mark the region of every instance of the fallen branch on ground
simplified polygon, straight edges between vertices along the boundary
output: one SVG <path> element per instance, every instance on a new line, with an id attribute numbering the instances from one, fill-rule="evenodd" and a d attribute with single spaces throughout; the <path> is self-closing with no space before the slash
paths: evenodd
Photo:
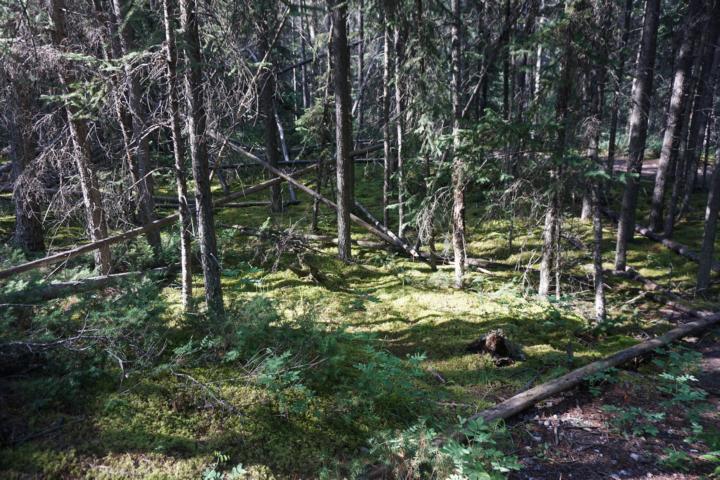
<path id="1" fill-rule="evenodd" d="M 49 300 L 76 293 L 86 292 L 103 288 L 117 283 L 123 280 L 131 279 L 150 274 L 170 278 L 179 270 L 179 263 L 168 267 L 161 267 L 152 269 L 144 272 L 138 271 L 92 277 L 84 279 L 53 283 L 12 293 L 0 298 L 0 304 L 5 303 L 14 303 L 18 302 L 35 303 Z"/>
<path id="2" fill-rule="evenodd" d="M 252 160 L 263 166 L 270 172 L 285 180 L 332 209 L 337 211 L 337 205 L 316 191 L 299 182 L 255 155 L 247 151 L 232 141 L 227 142 L 231 149 L 247 158 Z M 383 240 L 402 249 L 413 258 L 418 258 L 427 261 L 418 255 L 414 248 L 408 248 L 403 242 L 399 242 L 393 237 L 388 235 L 380 229 L 354 214 L 350 212 L 350 220 L 366 229 Z M 219 135 L 213 135 L 219 140 L 224 140 Z"/>
<path id="3" fill-rule="evenodd" d="M 549 397 L 577 386 L 589 376 L 623 364 L 640 356 L 650 353 L 683 337 L 694 334 L 720 323 L 720 312 L 708 316 L 698 312 L 699 319 L 682 325 L 671 330 L 661 336 L 653 338 L 623 350 L 601 360 L 593 362 L 560 377 L 542 384 L 518 394 L 490 408 L 473 415 L 470 420 L 482 419 L 487 422 L 510 418 L 516 414 Z M 464 440 L 463 435 L 459 433 L 452 433 L 451 438 L 458 440 Z M 441 437 L 440 442 L 444 441 Z"/>
<path id="4" fill-rule="evenodd" d="M 649 228 L 639 225 L 635 225 L 635 231 L 649 239 L 659 243 L 668 248 L 672 251 L 684 257 L 697 263 L 700 261 L 699 254 L 685 245 L 653 232 Z M 607 208 L 603 208 L 602 210 L 605 215 L 616 223 L 618 222 L 619 216 L 613 211 Z M 713 271 L 720 273 L 720 262 L 713 260 L 711 267 Z"/>
<path id="5" fill-rule="evenodd" d="M 63 262 L 100 248 L 134 238 L 148 232 L 168 226 L 178 221 L 179 215 L 176 213 L 154 221 L 147 225 L 117 235 L 104 238 L 104 239 L 61 252 L 0 271 L 0 279 L 8 278 L 16 274 L 36 269 L 41 267 Z M 294 177 L 283 173 L 283 177 L 277 177 L 218 199 L 214 201 L 214 208 L 220 208 L 235 200 L 256 192 L 261 191 L 281 182 L 285 179 Z M 317 166 L 313 165 L 291 174 L 296 177 L 309 172 Z"/>

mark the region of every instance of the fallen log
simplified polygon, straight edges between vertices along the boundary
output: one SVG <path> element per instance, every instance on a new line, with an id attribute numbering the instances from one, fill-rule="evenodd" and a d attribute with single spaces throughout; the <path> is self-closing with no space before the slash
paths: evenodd
<path id="1" fill-rule="evenodd" d="M 700 262 L 699 254 L 685 245 L 670 239 L 651 231 L 649 228 L 636 224 L 635 231 L 649 239 L 659 243 L 676 253 L 696 263 Z M 603 208 L 603 213 L 617 224 L 619 218 L 617 213 L 607 208 Z M 713 260 L 711 267 L 713 271 L 720 273 L 720 262 Z"/>
<path id="2" fill-rule="evenodd" d="M 171 278 L 179 269 L 179 263 L 168 267 L 162 267 L 156 268 L 146 271 L 127 272 L 123 273 L 92 277 L 84 279 L 61 282 L 56 282 L 38 287 L 20 291 L 4 296 L 0 300 L 0 304 L 17 303 L 35 303 L 62 297 L 67 295 L 95 290 L 107 287 L 118 283 L 123 280 L 134 279 L 146 275 L 153 275 L 167 278 Z"/>
<path id="3" fill-rule="evenodd" d="M 301 183 L 263 160 L 255 155 L 247 151 L 232 141 L 228 141 L 228 145 L 237 153 L 262 165 L 270 172 L 279 177 L 284 179 L 315 199 L 336 211 L 338 206 L 333 202 L 314 190 Z M 350 212 L 350 220 L 366 229 L 383 240 L 400 248 L 412 257 L 427 261 L 419 256 L 413 248 L 408 249 L 403 243 L 398 241 L 367 221 Z M 212 133 L 218 140 L 222 140 L 222 138 Z"/>
<path id="4" fill-rule="evenodd" d="M 470 421 L 480 419 L 489 422 L 509 418 L 542 400 L 578 385 L 589 376 L 623 364 L 637 357 L 650 353 L 659 348 L 667 345 L 685 336 L 697 333 L 703 330 L 720 323 L 720 313 L 706 315 L 699 313 L 700 319 L 686 323 L 669 331 L 663 335 L 643 342 L 623 350 L 601 360 L 593 362 L 569 373 L 518 394 L 488 409 L 482 411 L 470 417 Z M 462 439 L 462 434 L 455 433 L 451 436 L 458 440 Z"/>
<path id="5" fill-rule="evenodd" d="M 134 238 L 150 231 L 162 228 L 177 222 L 179 215 L 176 213 L 154 221 L 144 226 L 94 242 L 38 259 L 0 271 L 0 279 L 8 278 L 16 274 L 36 269 L 41 267 L 63 262 L 100 248 Z M 220 208 L 236 199 L 261 191 L 281 182 L 285 179 L 294 177 L 283 173 L 283 177 L 277 177 L 218 199 L 214 201 L 214 208 Z M 314 169 L 315 164 L 293 173 L 294 176 L 300 176 Z"/>

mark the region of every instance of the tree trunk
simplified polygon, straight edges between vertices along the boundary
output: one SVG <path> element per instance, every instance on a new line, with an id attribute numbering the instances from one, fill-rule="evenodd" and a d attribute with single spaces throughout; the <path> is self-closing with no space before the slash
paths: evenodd
<path id="1" fill-rule="evenodd" d="M 553 266 L 555 267 L 556 286 L 555 290 L 556 296 L 560 295 L 560 256 L 561 210 L 562 181 L 563 169 L 567 140 L 567 134 L 569 119 L 569 108 L 572 91 L 572 76 L 574 72 L 574 53 L 572 45 L 573 31 L 572 18 L 566 28 L 560 80 L 556 98 L 555 119 L 559 126 L 552 157 L 549 175 L 550 188 L 548 194 L 548 207 L 546 211 L 543 238 L 538 294 L 542 297 L 547 297 L 550 290 Z"/>
<path id="2" fill-rule="evenodd" d="M 389 229 L 390 217 L 389 203 L 391 188 L 392 190 L 391 178 L 393 171 L 393 163 L 391 147 L 390 122 L 390 72 L 391 68 L 390 53 L 390 22 L 392 17 L 389 2 L 386 2 L 383 8 L 384 19 L 383 26 L 383 82 L 382 105 L 383 144 L 384 156 L 383 183 L 383 196 L 382 200 L 383 212 L 383 225 Z"/>
<path id="3" fill-rule="evenodd" d="M 12 164 L 13 198 L 15 209 L 15 225 L 11 241 L 13 245 L 25 251 L 32 252 L 43 251 L 45 247 L 40 205 L 36 197 L 37 193 L 33 191 L 32 181 L 41 182 L 30 175 L 30 165 L 36 155 L 36 139 L 32 123 L 32 112 L 33 100 L 35 93 L 33 84 L 27 77 L 11 78 L 12 93 L 9 99 L 9 114 L 12 116 L 9 123 L 10 145 L 10 156 Z"/>
<path id="4" fill-rule="evenodd" d="M 697 25 L 701 4 L 700 0 L 691 0 L 684 24 L 684 37 L 678 52 L 670 100 L 661 151 L 654 185 L 649 222 L 650 228 L 657 232 L 663 228 L 663 218 L 662 211 L 667 180 L 667 172 L 671 162 L 671 157 L 680 143 L 681 122 L 688 98 L 690 70 L 692 66 L 693 54 L 693 48 L 699 30 Z"/>
<path id="5" fill-rule="evenodd" d="M 210 187 L 207 145 L 206 118 L 203 90 L 202 61 L 198 28 L 197 7 L 196 0 L 180 0 L 181 24 L 186 65 L 185 83 L 186 87 L 188 132 L 193 176 L 195 183 L 195 195 L 198 229 L 198 236 L 205 287 L 205 298 L 209 312 L 216 316 L 224 315 L 224 309 L 221 285 L 220 268 L 214 222 L 212 199 Z"/>
<path id="6" fill-rule="evenodd" d="M 460 150 L 461 146 L 460 127 L 462 108 L 461 104 L 462 72 L 462 57 L 460 0 L 452 0 L 451 5 L 452 14 L 451 41 L 451 56 L 452 70 L 451 89 L 453 113 L 453 152 L 452 175 L 453 202 L 452 219 L 452 240 L 454 257 L 455 287 L 462 288 L 464 275 L 466 254 L 465 245 L 465 173 L 466 166 Z"/>
<path id="7" fill-rule="evenodd" d="M 124 69 L 132 135 L 130 141 L 131 150 L 134 154 L 135 161 L 133 166 L 137 173 L 137 179 L 134 183 L 138 199 L 138 216 L 141 225 L 146 225 L 155 220 L 153 193 L 153 182 L 150 164 L 150 155 L 148 141 L 144 135 L 145 123 L 145 114 L 141 106 L 142 102 L 138 75 L 134 70 L 132 65 L 124 61 Z M 112 0 L 112 5 L 121 54 L 125 58 L 132 50 L 132 39 L 133 35 L 130 22 L 126 21 L 124 0 Z M 161 247 L 161 240 L 159 230 L 150 230 L 147 235 L 148 242 L 157 254 Z"/>
<path id="8" fill-rule="evenodd" d="M 345 261 L 350 261 L 351 254 L 350 214 L 354 204 L 353 186 L 354 180 L 353 164 L 351 156 L 352 144 L 352 135 L 351 112 L 352 106 L 350 80 L 350 54 L 347 39 L 347 4 L 338 0 L 328 0 L 328 5 L 332 14 L 332 40 L 333 72 L 335 95 L 336 132 L 336 163 L 337 193 L 338 253 L 340 258 Z"/>
<path id="9" fill-rule="evenodd" d="M 618 51 L 618 59 L 613 97 L 609 130 L 608 149 L 606 168 L 608 175 L 612 177 L 614 169 L 616 150 L 616 142 L 620 105 L 620 101 L 622 94 L 622 88 L 625 75 L 625 67 L 628 51 L 627 51 L 632 21 L 633 0 L 626 0 L 624 10 L 623 29 Z"/>
<path id="10" fill-rule="evenodd" d="M 656 41 L 660 10 L 660 0 L 647 0 L 646 4 L 641 45 L 635 77 L 636 84 L 632 94 L 632 112 L 629 120 L 630 130 L 628 153 L 628 171 L 627 182 L 623 194 L 621 215 L 618 227 L 615 266 L 617 270 L 624 270 L 626 265 L 627 247 L 628 241 L 632 239 L 635 225 L 636 210 L 639 186 L 639 176 L 641 171 L 645 148 L 650 102 L 653 91 L 653 74 L 655 61 Z"/>
<path id="11" fill-rule="evenodd" d="M 688 167 L 688 174 L 685 180 L 686 185 L 679 216 L 685 215 L 688 211 L 692 194 L 694 190 L 697 176 L 697 171 L 700 165 L 700 155 L 702 151 L 704 135 L 713 107 L 713 95 L 718 75 L 718 68 L 720 64 L 720 49 L 717 45 L 720 38 L 720 2 L 716 2 L 708 21 L 707 38 L 703 50 L 695 100 L 694 110 L 690 124 L 686 148 L 684 152 L 685 161 Z"/>
<path id="12" fill-rule="evenodd" d="M 192 279 L 191 244 L 192 224 L 187 195 L 187 189 L 185 167 L 185 146 L 183 141 L 180 111 L 180 103 L 178 94 L 179 88 L 177 77 L 177 49 L 175 35 L 176 24 L 175 20 L 177 13 L 173 0 L 163 0 L 164 25 L 165 33 L 168 89 L 168 99 L 170 114 L 177 198 L 180 235 L 181 293 L 181 302 L 183 311 L 190 311 L 192 307 Z"/>
<path id="13" fill-rule="evenodd" d="M 263 129 L 266 160 L 273 166 L 277 167 L 280 160 L 280 154 L 278 146 L 278 130 L 275 115 L 275 80 L 271 61 L 268 57 L 269 65 L 264 65 L 259 79 L 260 85 L 259 99 L 260 109 L 263 120 Z M 269 55 L 271 30 L 267 18 L 260 18 L 259 47 L 259 57 L 264 58 Z M 276 184 L 270 189 L 271 211 L 279 213 L 282 209 L 282 201 L 280 184 Z M 262 16 L 272 16 L 272 7 L 261 8 Z"/>
<path id="14" fill-rule="evenodd" d="M 705 290 L 709 287 L 710 281 L 711 268 L 713 263 L 714 248 L 717 230 L 718 216 L 720 209 L 720 168 L 717 164 L 714 169 L 708 194 L 705 216 L 704 232 L 702 245 L 700 254 L 697 278 L 697 290 L 701 291 Z M 720 158 L 720 145 L 716 150 L 716 158 Z"/>
<path id="15" fill-rule="evenodd" d="M 107 238 L 107 223 L 97 179 L 92 167 L 92 158 L 87 136 L 88 130 L 85 120 L 81 118 L 78 107 L 68 102 L 65 107 L 71 136 L 75 152 L 74 159 L 79 175 L 87 224 L 87 228 L 91 241 L 95 242 Z M 65 14 L 66 8 L 64 0 L 51 0 L 50 4 L 51 12 L 53 42 L 57 49 L 63 50 L 66 35 Z M 111 272 L 111 258 L 109 246 L 104 246 L 94 252 L 96 267 L 102 276 Z M 69 93 L 70 87 L 75 81 L 68 68 L 58 72 L 60 84 L 64 93 Z"/>
<path id="16" fill-rule="evenodd" d="M 394 30 L 394 52 L 395 56 L 394 69 L 395 116 L 396 118 L 396 145 L 397 179 L 398 219 L 398 234 L 400 237 L 404 236 L 405 221 L 404 208 L 404 191 L 405 187 L 404 178 L 404 170 L 403 147 L 404 133 L 403 104 L 401 82 L 401 72 L 403 57 L 403 49 L 402 34 L 399 23 Z"/>

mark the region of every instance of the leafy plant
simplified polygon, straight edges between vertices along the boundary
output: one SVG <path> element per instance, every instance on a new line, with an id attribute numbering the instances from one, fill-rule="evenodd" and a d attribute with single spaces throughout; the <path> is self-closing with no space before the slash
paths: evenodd
<path id="1" fill-rule="evenodd" d="M 587 377 L 588 387 L 591 394 L 596 397 L 599 396 L 602 391 L 601 386 L 604 384 L 615 384 L 619 381 L 617 375 L 618 371 L 615 367 L 610 367 L 610 368 L 603 370 Z"/>
<path id="2" fill-rule="evenodd" d="M 665 418 L 665 412 L 651 412 L 639 407 L 622 408 L 611 405 L 603 405 L 602 410 L 613 415 L 611 422 L 615 429 L 619 431 L 624 435 L 643 436 L 643 435 L 656 436 L 659 432 L 658 428 L 656 424 Z"/>

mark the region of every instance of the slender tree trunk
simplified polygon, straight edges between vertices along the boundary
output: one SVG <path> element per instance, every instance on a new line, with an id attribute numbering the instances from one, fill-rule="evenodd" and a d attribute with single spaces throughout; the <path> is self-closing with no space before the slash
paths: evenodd
<path id="1" fill-rule="evenodd" d="M 700 0 L 692 0 L 687 13 L 684 28 L 685 34 L 677 55 L 676 66 L 672 88 L 671 98 L 667 113 L 666 124 L 653 192 L 651 209 L 649 219 L 649 228 L 658 233 L 663 227 L 663 218 L 662 211 L 667 180 L 667 175 L 674 149 L 679 145 L 680 139 L 682 112 L 685 111 L 690 81 L 689 77 L 693 58 L 693 48 L 698 31 L 697 22 L 701 5 Z"/>
<path id="2" fill-rule="evenodd" d="M 178 205 L 180 238 L 181 288 L 181 303 L 184 311 L 192 311 L 192 258 L 191 245 L 192 223 L 188 200 L 185 167 L 185 146 L 183 141 L 180 111 L 180 103 L 178 93 L 180 88 L 177 77 L 177 49 L 175 35 L 177 10 L 173 0 L 163 0 L 163 14 L 165 32 L 168 91 L 174 162 L 174 167 Z"/>
<path id="3" fill-rule="evenodd" d="M 150 163 L 150 156 L 148 140 L 144 133 L 146 117 L 141 105 L 141 95 L 138 75 L 133 69 L 132 65 L 125 61 L 124 68 L 132 135 L 130 143 L 135 160 L 134 164 L 137 174 L 137 179 L 135 183 L 138 199 L 138 215 L 141 225 L 146 225 L 155 220 L 153 192 L 153 181 Z M 118 36 L 120 52 L 124 58 L 131 52 L 131 45 L 133 33 L 129 22 L 125 21 L 125 9 L 124 0 L 112 0 L 114 19 L 117 23 L 116 30 Z M 159 230 L 153 230 L 147 233 L 146 237 L 153 250 L 158 254 L 161 247 L 161 239 Z"/>
<path id="4" fill-rule="evenodd" d="M 364 95 L 364 71 L 365 41 L 364 17 L 365 4 L 364 0 L 360 0 L 358 10 L 358 35 L 359 39 L 357 63 L 357 117 L 356 148 L 358 148 L 360 137 L 363 133 L 364 127 L 364 107 L 363 103 Z"/>
<path id="5" fill-rule="evenodd" d="M 91 241 L 95 242 L 107 237 L 107 222 L 103 206 L 97 178 L 92 168 L 92 158 L 87 136 L 88 130 L 85 120 L 82 119 L 77 106 L 69 102 L 65 107 L 71 136 L 75 152 L 74 158 L 76 167 L 78 171 L 86 216 L 87 228 Z M 65 14 L 66 8 L 64 0 L 50 0 L 50 13 L 52 21 L 52 39 L 56 48 L 63 50 L 66 35 Z M 111 272 L 111 258 L 109 246 L 104 246 L 94 252 L 96 267 L 102 276 Z M 63 93 L 68 93 L 74 81 L 70 69 L 59 71 L 59 79 Z"/>
<path id="6" fill-rule="evenodd" d="M 710 284 L 710 279 L 711 269 L 713 262 L 714 248 L 717 231 L 718 215 L 720 212 L 720 169 L 717 165 L 714 169 L 708 194 L 705 216 L 704 232 L 697 277 L 697 290 L 700 291 L 706 290 Z M 716 150 L 716 158 L 720 158 L 720 145 Z"/>
<path id="7" fill-rule="evenodd" d="M 625 66 L 627 59 L 629 38 L 631 29 L 632 21 L 633 0 L 626 0 L 624 9 L 622 37 L 620 41 L 619 48 L 617 68 L 615 74 L 614 88 L 609 129 L 608 150 L 606 169 L 607 173 L 612 177 L 614 170 L 615 158 L 616 152 L 617 134 L 620 106 L 620 102 L 625 74 Z"/>
<path id="8" fill-rule="evenodd" d="M 403 94 L 402 89 L 401 82 L 403 55 L 402 33 L 399 25 L 396 25 L 394 31 L 394 54 L 395 52 L 394 75 L 395 110 L 396 122 L 396 141 L 397 175 L 398 220 L 398 235 L 403 238 L 404 234 L 405 224 L 404 205 L 404 191 L 405 187 L 404 178 L 404 163 L 403 152 L 404 130 Z"/>
<path id="9" fill-rule="evenodd" d="M 680 209 L 680 216 L 685 215 L 689 209 L 691 197 L 694 192 L 698 169 L 700 165 L 700 155 L 702 151 L 704 136 L 710 115 L 713 109 L 713 96 L 720 66 L 720 47 L 717 46 L 720 39 L 720 0 L 711 12 L 707 30 L 707 39 L 703 48 L 694 107 L 689 129 L 686 148 L 683 152 L 688 169 L 685 191 Z"/>
<path id="10" fill-rule="evenodd" d="M 382 200 L 383 214 L 383 225 L 389 229 L 390 217 L 389 200 L 392 187 L 391 178 L 393 171 L 393 165 L 390 129 L 390 72 L 391 68 L 390 53 L 390 20 L 392 16 L 389 11 L 390 6 L 388 1 L 384 6 L 383 39 L 383 83 L 382 106 L 383 144 L 384 159 L 383 180 L 383 196 Z"/>
<path id="11" fill-rule="evenodd" d="M 353 185 L 354 181 L 353 168 L 353 162 L 351 157 L 352 139 L 351 111 L 352 107 L 350 77 L 351 72 L 350 63 L 350 55 L 347 38 L 347 4 L 338 0 L 327 0 L 332 16 L 332 45 L 333 67 L 332 71 L 334 80 L 336 125 L 336 163 L 337 191 L 338 251 L 339 257 L 345 261 L 350 261 L 351 255 L 350 212 L 354 205 Z"/>
<path id="12" fill-rule="evenodd" d="M 280 160 L 280 154 L 278 146 L 278 129 L 275 114 L 275 81 L 273 72 L 269 66 L 264 66 L 260 78 L 260 107 L 263 117 L 265 151 L 267 160 L 273 167 L 277 167 Z M 269 37 L 271 33 L 266 19 L 261 19 L 260 48 L 260 57 L 262 58 L 268 54 L 269 46 Z M 279 213 L 282 209 L 281 186 L 277 184 L 272 187 L 270 192 L 271 198 L 271 211 Z"/>
<path id="13" fill-rule="evenodd" d="M 195 183 L 195 196 L 201 260 L 205 285 L 205 298 L 209 313 L 220 317 L 224 312 L 220 268 L 214 222 L 212 199 L 210 187 L 206 127 L 206 117 L 203 92 L 202 65 L 197 13 L 197 5 L 195 0 L 180 0 L 181 21 L 186 67 L 185 79 L 187 102 L 187 119 L 193 176 Z"/>
<path id="14" fill-rule="evenodd" d="M 453 202 L 452 219 L 452 240 L 454 256 L 455 288 L 462 288 L 466 260 L 465 237 L 465 182 L 466 168 L 463 156 L 460 151 L 461 147 L 461 140 L 460 135 L 462 107 L 461 103 L 462 73 L 461 17 L 460 8 L 460 0 L 451 0 L 452 17 L 451 38 L 451 58 L 452 70 L 451 89 L 453 112 L 453 152 L 452 175 Z"/>
<path id="15" fill-rule="evenodd" d="M 632 112 L 629 120 L 630 128 L 630 134 L 628 152 L 628 176 L 623 196 L 621 214 L 618 226 L 615 266 L 616 270 L 624 270 L 626 266 L 627 246 L 628 241 L 632 239 L 635 226 L 636 210 L 639 186 L 639 176 L 641 171 L 645 148 L 651 97 L 653 92 L 653 74 L 655 62 L 656 42 L 660 10 L 660 0 L 646 0 L 645 15 L 641 45 L 635 78 L 636 83 L 632 97 Z"/>
<path id="16" fill-rule="evenodd" d="M 541 297 L 547 297 L 550 291 L 553 266 L 555 267 L 556 286 L 555 290 L 556 296 L 560 296 L 560 273 L 561 259 L 559 249 L 560 245 L 561 221 L 561 206 L 564 157 L 566 152 L 567 134 L 569 119 L 569 109 L 572 91 L 572 76 L 574 72 L 574 53 L 572 45 L 573 29 L 571 19 L 565 34 L 565 42 L 562 60 L 561 77 L 556 98 L 555 119 L 559 126 L 550 169 L 550 188 L 548 194 L 548 207 L 546 211 L 544 229 L 538 293 Z"/>
<path id="17" fill-rule="evenodd" d="M 36 95 L 33 84 L 26 76 L 11 79 L 12 93 L 9 99 L 9 112 L 12 117 L 9 123 L 10 145 L 10 156 L 12 164 L 13 196 L 13 201 L 15 208 L 15 225 L 11 241 L 13 245 L 25 251 L 34 252 L 45 250 L 44 237 L 40 207 L 39 203 L 31 185 L 31 180 L 36 180 L 30 174 L 30 165 L 36 155 L 36 138 L 33 130 L 32 117 L 33 100 Z"/>

